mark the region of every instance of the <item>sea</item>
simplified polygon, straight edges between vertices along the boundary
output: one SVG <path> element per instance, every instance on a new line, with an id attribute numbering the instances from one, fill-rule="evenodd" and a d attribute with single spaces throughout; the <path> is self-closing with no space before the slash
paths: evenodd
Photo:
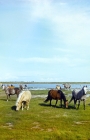
<path id="1" fill-rule="evenodd" d="M 23 84 L 23 86 L 27 85 L 27 88 L 31 90 L 44 90 L 55 89 L 56 87 L 56 85 L 59 85 L 63 90 L 64 86 L 63 84 L 51 84 L 53 83 L 49 84 L 43 84 L 41 83 L 37 84 L 33 83 L 31 84 Z M 76 89 L 81 89 L 82 87 L 87 85 L 88 90 L 90 90 L 90 84 L 84 83 L 86 84 L 70 84 L 71 86 L 70 90 L 71 88 L 71 90 Z M 12 86 L 19 87 L 20 84 L 12 84 L 14 85 Z M 3 85 L 8 85 L 6 84 L 5 84 Z"/>

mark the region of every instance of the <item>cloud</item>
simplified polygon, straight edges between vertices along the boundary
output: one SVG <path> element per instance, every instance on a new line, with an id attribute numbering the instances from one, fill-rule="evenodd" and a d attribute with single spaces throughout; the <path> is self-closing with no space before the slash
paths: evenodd
<path id="1" fill-rule="evenodd" d="M 78 9 L 78 7 L 74 7 L 71 5 L 70 4 L 68 0 L 67 3 L 57 2 L 50 0 L 41 0 L 35 1 L 37 0 L 31 1 L 33 0 L 29 1 L 31 2 L 33 6 L 32 5 L 32 10 L 31 12 L 32 18 L 38 22 L 39 19 L 39 21 L 45 19 L 46 19 L 51 26 L 54 36 L 57 35 L 55 36 L 59 38 L 68 45 L 70 46 L 73 45 L 79 46 L 81 45 L 85 46 L 86 44 L 89 45 L 90 45 L 89 41 L 88 43 L 89 38 L 90 28 L 90 19 L 88 13 L 87 14 L 86 9 L 82 8 Z M 59 3 L 59 7 L 58 5 Z"/>
<path id="2" fill-rule="evenodd" d="M 55 57 L 47 58 L 43 57 L 45 58 L 41 57 L 37 57 L 27 58 L 21 58 L 17 60 L 19 63 L 24 63 L 22 64 L 26 63 L 25 64 L 29 63 L 30 64 L 35 63 L 36 64 L 40 63 L 41 66 L 42 64 L 45 65 L 55 65 L 56 66 L 57 64 L 59 68 L 59 66 L 68 67 L 80 67 L 88 64 L 88 61 L 87 60 L 83 58 L 79 58 L 75 57 L 73 58 L 71 54 L 71 57 L 68 53 L 67 55 L 64 56 L 64 55 L 60 57 Z"/>
<path id="3" fill-rule="evenodd" d="M 17 60 L 18 62 L 27 63 L 31 62 L 42 63 L 48 63 L 46 64 L 51 63 L 53 64 L 54 63 L 67 63 L 68 62 L 68 58 L 62 57 L 63 58 L 55 57 L 49 58 L 37 57 L 33 57 L 31 58 L 21 58 Z"/>
<path id="4" fill-rule="evenodd" d="M 9 81 L 15 79 L 13 80 L 18 80 L 18 76 L 16 76 L 12 73 L 6 72 L 7 73 L 3 73 L 5 74 L 0 76 L 0 80 L 3 81 L 4 78 L 4 81 Z"/>

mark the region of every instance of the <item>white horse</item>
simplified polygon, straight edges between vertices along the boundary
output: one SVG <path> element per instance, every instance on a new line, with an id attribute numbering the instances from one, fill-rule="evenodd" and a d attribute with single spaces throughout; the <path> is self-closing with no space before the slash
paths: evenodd
<path id="1" fill-rule="evenodd" d="M 76 109 L 76 103 L 78 99 L 78 110 L 80 105 L 80 100 L 83 101 L 84 108 L 85 110 L 85 102 L 87 90 L 87 86 L 85 86 L 80 90 L 76 90 L 76 89 L 72 91 L 72 96 L 69 102 L 70 103 L 73 99 L 74 101 L 74 106 Z"/>
<path id="2" fill-rule="evenodd" d="M 24 107 L 26 107 L 27 111 L 29 109 L 29 105 L 31 98 L 31 92 L 28 90 L 22 90 L 19 95 L 16 102 L 16 111 L 20 110 L 21 107 L 23 111 Z"/>
<path id="3" fill-rule="evenodd" d="M 60 85 L 56 85 L 56 89 L 59 90 L 61 89 Z"/>

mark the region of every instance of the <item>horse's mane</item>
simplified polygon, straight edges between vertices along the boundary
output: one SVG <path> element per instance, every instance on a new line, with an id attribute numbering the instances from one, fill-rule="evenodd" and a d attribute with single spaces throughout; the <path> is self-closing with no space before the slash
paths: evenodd
<path id="1" fill-rule="evenodd" d="M 88 87 L 87 86 L 83 86 L 82 88 L 78 90 L 74 89 L 74 92 L 79 93 L 81 92 L 82 94 L 82 96 L 86 94 L 86 89 L 84 89 Z"/>
<path id="2" fill-rule="evenodd" d="M 24 92 L 25 91 L 21 91 L 19 94 L 18 98 L 16 102 L 16 107 L 17 105 L 17 104 L 20 100 Z"/>
<path id="3" fill-rule="evenodd" d="M 61 93 L 61 96 L 64 101 L 66 101 L 66 98 L 63 92 L 61 91 L 63 90 L 59 90 L 59 93 Z"/>
<path id="4" fill-rule="evenodd" d="M 86 92 L 87 89 L 84 89 L 88 87 L 87 86 L 83 86 L 82 91 L 83 89 L 83 93 L 85 96 Z"/>

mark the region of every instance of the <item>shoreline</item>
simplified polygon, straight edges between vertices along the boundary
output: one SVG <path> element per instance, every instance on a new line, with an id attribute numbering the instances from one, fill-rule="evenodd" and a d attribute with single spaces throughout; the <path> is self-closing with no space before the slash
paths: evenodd
<path id="1" fill-rule="evenodd" d="M 90 82 L 28 82 L 20 81 L 21 82 L 14 81 L 16 82 L 12 81 L 7 81 L 9 82 L 3 81 L 4 82 L 1 81 L 0 83 L 5 84 L 5 83 L 8 84 L 66 84 L 64 83 L 71 84 L 90 84 Z"/>

